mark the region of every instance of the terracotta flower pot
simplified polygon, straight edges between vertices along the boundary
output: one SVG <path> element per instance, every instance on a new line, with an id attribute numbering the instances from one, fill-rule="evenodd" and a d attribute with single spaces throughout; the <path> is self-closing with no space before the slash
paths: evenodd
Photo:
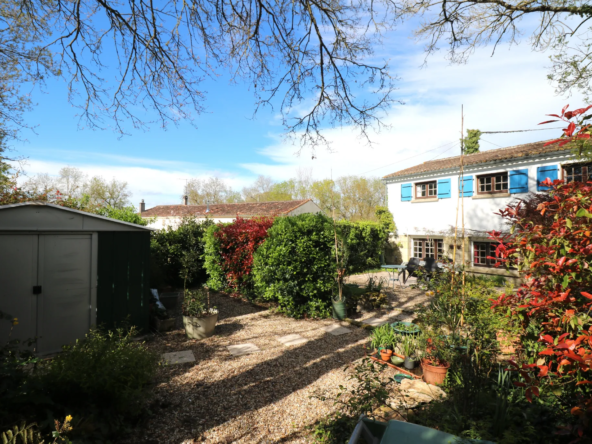
<path id="1" fill-rule="evenodd" d="M 426 383 L 431 384 L 438 385 L 443 383 L 450 365 L 448 363 L 444 366 L 438 366 L 432 365 L 430 361 L 426 359 L 422 359 L 421 365 L 423 370 L 423 378 Z"/>
<path id="2" fill-rule="evenodd" d="M 386 362 L 390 362 L 390 359 L 394 351 L 386 349 L 383 349 L 380 351 L 381 359 Z"/>

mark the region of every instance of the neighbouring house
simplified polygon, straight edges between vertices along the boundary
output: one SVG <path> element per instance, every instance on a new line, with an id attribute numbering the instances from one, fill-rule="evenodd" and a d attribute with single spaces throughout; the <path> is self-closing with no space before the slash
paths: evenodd
<path id="1" fill-rule="evenodd" d="M 140 216 L 152 219 L 148 226 L 152 228 L 161 229 L 171 226 L 176 227 L 184 217 L 194 217 L 198 219 L 209 219 L 217 223 L 222 222 L 231 222 L 238 217 L 246 219 L 260 217 L 294 216 L 305 213 L 321 213 L 321 208 L 310 199 L 300 200 L 253 203 L 242 203 L 195 205 L 188 205 L 188 200 L 185 196 L 183 205 L 160 205 L 146 210 L 144 202 L 140 203 Z"/>
<path id="2" fill-rule="evenodd" d="M 62 347 L 82 338 L 94 326 L 134 325 L 143 330 L 148 329 L 150 292 L 149 285 L 150 228 L 42 202 L 28 202 L 17 204 L 0 206 L 0 311 L 19 319 L 11 332 L 11 322 L 0 322 L 0 337 L 24 340 L 38 338 L 34 350 L 42 355 L 61 351 Z"/>
<path id="3" fill-rule="evenodd" d="M 487 258 L 494 255 L 495 244 L 488 240 L 488 234 L 491 230 L 508 231 L 508 227 L 496 213 L 513 201 L 524 197 L 530 192 L 542 192 L 548 189 L 540 184 L 545 178 L 573 181 L 592 180 L 592 163 L 578 163 L 569 150 L 556 144 L 546 146 L 544 141 L 465 155 L 463 160 L 464 170 L 461 194 L 460 167 L 460 156 L 430 161 L 388 175 L 383 178 L 388 190 L 389 209 L 393 213 L 398 231 L 397 241 L 400 245 L 403 262 L 411 257 L 424 258 L 452 257 L 454 246 L 454 230 L 457 214 L 457 204 L 464 207 L 464 223 L 467 236 L 465 258 L 474 273 L 503 275 L 517 278 L 517 272 L 509 272 L 493 267 L 495 261 Z M 459 235 L 457 246 L 457 261 L 462 260 L 462 240 Z M 459 209 L 458 224 L 459 234 L 462 226 L 462 217 Z"/>

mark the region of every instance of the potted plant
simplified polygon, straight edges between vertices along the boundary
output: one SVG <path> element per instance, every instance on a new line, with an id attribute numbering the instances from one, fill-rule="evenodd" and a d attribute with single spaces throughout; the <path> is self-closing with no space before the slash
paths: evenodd
<path id="1" fill-rule="evenodd" d="M 381 326 L 374 329 L 371 334 L 372 341 L 371 342 L 371 346 L 378 351 L 383 361 L 390 361 L 393 351 L 394 333 L 388 324 L 385 324 Z"/>
<path id="2" fill-rule="evenodd" d="M 450 367 L 450 360 L 453 350 L 447 342 L 447 338 L 441 335 L 425 335 L 423 342 L 424 347 L 421 363 L 423 374 L 423 378 L 426 383 L 431 384 L 438 385 L 443 383 Z"/>
<path id="3" fill-rule="evenodd" d="M 187 337 L 191 339 L 203 339 L 213 335 L 218 316 L 218 310 L 214 307 L 210 307 L 210 299 L 209 290 L 206 286 L 194 291 L 186 290 L 184 296 L 182 307 L 183 321 Z"/>
<path id="4" fill-rule="evenodd" d="M 404 363 L 404 367 L 409 370 L 415 369 L 416 357 L 415 359 L 416 345 L 415 340 L 410 336 L 406 336 L 403 341 L 403 347 Z"/>

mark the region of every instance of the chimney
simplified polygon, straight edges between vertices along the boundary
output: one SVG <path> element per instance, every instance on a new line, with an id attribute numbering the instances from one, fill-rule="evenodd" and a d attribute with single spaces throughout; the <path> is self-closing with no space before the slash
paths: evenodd
<path id="1" fill-rule="evenodd" d="M 145 203 L 143 198 L 139 206 L 140 212 L 141 213 L 145 212 L 146 211 L 145 208 Z"/>
<path id="2" fill-rule="evenodd" d="M 188 195 L 185 195 L 184 198 L 184 205 L 188 205 Z"/>

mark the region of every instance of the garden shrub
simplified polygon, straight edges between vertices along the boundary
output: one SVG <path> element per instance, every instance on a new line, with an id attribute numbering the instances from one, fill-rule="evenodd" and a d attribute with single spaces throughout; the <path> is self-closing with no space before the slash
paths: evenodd
<path id="1" fill-rule="evenodd" d="M 136 422 L 140 416 L 146 412 L 147 386 L 151 382 L 156 370 L 159 356 L 147 349 L 145 345 L 132 339 L 136 332 L 133 328 L 129 330 L 120 329 L 108 332 L 94 330 L 73 346 L 64 347 L 63 352 L 49 360 L 37 358 L 21 347 L 18 340 L 8 340 L 0 349 L 0 432 L 25 424 L 36 424 L 42 436 L 56 436 L 74 426 L 73 436 L 77 442 L 98 441 L 121 432 Z M 7 314 L 0 312 L 0 321 L 12 322 L 12 328 L 18 328 L 18 321 Z M 26 341 L 29 345 L 35 341 Z"/>
<path id="2" fill-rule="evenodd" d="M 208 275 L 207 284 L 210 289 L 217 291 L 222 291 L 226 289 L 227 285 L 225 275 L 222 269 L 220 252 L 221 244 L 217 234 L 220 231 L 222 224 L 208 226 L 204 236 L 204 253 L 203 257 L 204 261 L 204 267 Z"/>
<path id="3" fill-rule="evenodd" d="M 338 221 L 337 226 L 341 239 L 346 243 L 348 254 L 348 258 L 346 266 L 346 275 L 361 273 L 369 269 L 379 267 L 381 263 L 381 259 L 388 236 L 388 234 L 379 223 L 367 221 L 354 222 L 344 221 Z"/>
<path id="4" fill-rule="evenodd" d="M 525 349 L 524 359 L 515 365 L 524 380 L 519 383 L 526 388 L 526 395 L 529 400 L 553 391 L 564 401 L 563 407 L 574 415 L 562 431 L 580 437 L 592 434 L 592 319 L 590 315 L 592 301 L 592 183 L 552 181 L 548 179 L 544 184 L 550 187 L 550 197 L 539 204 L 535 210 L 525 211 L 519 206 L 511 207 L 500 212 L 512 225 L 512 233 L 504 235 L 498 232 L 491 232 L 492 238 L 500 242 L 495 253 L 502 263 L 517 267 L 526 279 L 516 293 L 503 294 L 495 301 L 494 306 L 507 312 L 512 320 L 523 328 L 520 340 Z"/>
<path id="5" fill-rule="evenodd" d="M 327 317 L 330 311 L 332 292 L 335 286 L 336 266 L 334 251 L 334 241 L 333 222 L 324 214 L 302 214 L 297 216 L 277 218 L 267 233 L 267 239 L 255 253 L 253 271 L 256 291 L 266 300 L 277 302 L 281 310 L 290 316 L 299 317 L 306 315 L 316 317 Z"/>
<path id="6" fill-rule="evenodd" d="M 204 232 L 214 223 L 210 220 L 200 221 L 194 218 L 183 218 L 181 222 L 177 228 L 170 227 L 152 232 L 151 243 L 151 284 L 155 287 L 169 286 L 177 288 L 184 287 L 185 275 L 187 276 L 187 285 L 195 286 L 204 283 L 207 277 L 203 259 L 204 251 Z"/>
<path id="7" fill-rule="evenodd" d="M 264 218 L 246 219 L 238 217 L 234 222 L 226 224 L 219 224 L 217 228 L 209 231 L 207 236 L 206 259 L 207 268 L 210 276 L 208 283 L 212 289 L 223 290 L 236 294 L 240 294 L 249 298 L 254 298 L 254 284 L 252 275 L 253 257 L 256 251 L 266 238 L 269 229 L 273 223 L 273 218 L 262 217 Z"/>
<path id="8" fill-rule="evenodd" d="M 74 345 L 64 347 L 64 351 L 52 359 L 42 363 L 35 378 L 43 393 L 53 403 L 52 414 L 61 417 L 72 415 L 76 422 L 74 434 L 84 434 L 108 436 L 123 429 L 132 421 L 136 420 L 146 411 L 147 387 L 154 377 L 159 359 L 158 353 L 150 352 L 144 344 L 133 339 L 136 332 L 133 328 L 129 330 L 120 329 L 106 332 L 99 330 L 93 330 L 87 334 L 85 339 L 77 341 Z"/>

